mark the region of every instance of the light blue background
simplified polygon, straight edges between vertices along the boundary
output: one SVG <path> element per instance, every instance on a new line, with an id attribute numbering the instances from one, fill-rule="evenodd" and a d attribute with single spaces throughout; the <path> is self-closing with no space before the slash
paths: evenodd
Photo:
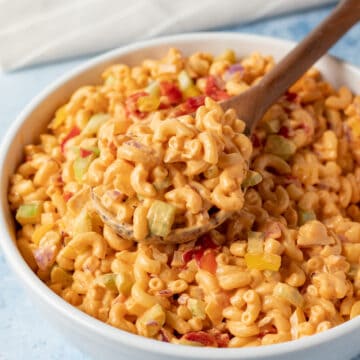
<path id="1" fill-rule="evenodd" d="M 0 359 L 12 360 L 17 359 L 56 360 L 82 360 L 89 359 L 66 341 L 46 321 L 33 307 L 22 288 L 10 271 L 3 257 L 0 248 Z M 8 126 L 12 123 L 19 112 L 32 98 L 48 84 L 61 75 L 87 59 L 87 57 L 79 59 L 34 67 L 8 74 L 0 74 L 0 137 L 3 137 Z M 299 40 L 323 18 L 327 15 L 332 7 L 324 7 L 305 12 L 273 18 L 242 26 L 235 26 L 224 30 L 268 35 L 288 39 Z M 360 24 L 357 24 L 330 52 L 360 67 Z M 339 353 L 339 359 L 343 358 Z"/>

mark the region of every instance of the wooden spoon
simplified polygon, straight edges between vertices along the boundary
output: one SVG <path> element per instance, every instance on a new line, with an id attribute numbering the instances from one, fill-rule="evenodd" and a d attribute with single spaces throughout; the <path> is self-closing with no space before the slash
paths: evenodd
<path id="1" fill-rule="evenodd" d="M 271 105 L 275 103 L 285 92 L 293 84 L 343 35 L 360 19 L 360 0 L 343 0 L 339 4 L 325 20 L 304 39 L 268 73 L 258 83 L 239 95 L 233 97 L 220 103 L 224 110 L 231 108 L 235 109 L 238 117 L 246 123 L 248 132 L 252 132 L 258 122 Z M 233 214 L 221 210 L 211 216 L 209 221 L 206 225 L 175 229 L 165 238 L 150 235 L 143 241 L 162 243 L 181 243 L 191 241 L 221 224 Z M 104 222 L 112 228 L 123 238 L 135 240 L 132 225 L 118 222 L 116 218 L 104 207 L 96 194 L 92 192 L 94 207 Z"/>

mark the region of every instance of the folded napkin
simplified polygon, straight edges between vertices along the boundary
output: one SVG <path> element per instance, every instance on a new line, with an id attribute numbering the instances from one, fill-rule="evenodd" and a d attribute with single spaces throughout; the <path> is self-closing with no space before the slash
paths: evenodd
<path id="1" fill-rule="evenodd" d="M 334 2 L 334 0 L 303 0 L 299 1 L 285 0 L 183 0 L 177 1 L 165 0 L 31 0 L 0 0 L 0 67 L 5 70 L 9 70 L 37 63 L 102 51 L 133 41 L 162 35 L 199 30 L 209 29 L 247 22 L 261 18 Z"/>

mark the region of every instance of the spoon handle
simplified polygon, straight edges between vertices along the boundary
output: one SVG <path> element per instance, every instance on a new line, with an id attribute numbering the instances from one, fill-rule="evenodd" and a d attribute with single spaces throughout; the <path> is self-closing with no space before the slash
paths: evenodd
<path id="1" fill-rule="evenodd" d="M 318 26 L 274 67 L 270 72 L 266 74 L 260 82 L 249 90 L 245 100 L 249 101 L 249 105 L 245 107 L 239 103 L 239 107 L 238 116 L 246 122 L 250 131 L 270 106 L 318 60 L 326 51 L 360 19 L 360 0 L 343 0 L 339 4 L 327 18 Z M 235 98 L 232 106 L 236 108 Z"/>

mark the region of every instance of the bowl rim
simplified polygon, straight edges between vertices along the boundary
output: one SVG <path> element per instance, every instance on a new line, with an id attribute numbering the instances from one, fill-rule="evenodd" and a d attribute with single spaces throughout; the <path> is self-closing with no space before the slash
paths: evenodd
<path id="1" fill-rule="evenodd" d="M 255 358 L 282 355 L 299 351 L 330 342 L 341 336 L 345 336 L 354 330 L 360 328 L 360 317 L 353 319 L 324 332 L 300 339 L 273 345 L 248 348 L 223 348 L 191 347 L 191 353 L 188 346 L 171 344 L 129 333 L 102 322 L 84 313 L 64 300 L 44 284 L 29 267 L 21 255 L 7 230 L 6 209 L 3 205 L 4 201 L 0 209 L 0 244 L 2 248 L 7 262 L 21 281 L 22 286 L 31 291 L 51 308 L 67 320 L 80 325 L 79 329 L 89 330 L 92 334 L 137 350 L 170 356 L 174 355 L 186 358 L 201 359 L 213 359 L 221 357 L 228 359 Z M 154 39 L 141 41 L 117 48 L 76 65 L 74 69 L 57 78 L 46 87 L 26 105 L 6 132 L 0 146 L 0 169 L 4 168 L 9 149 L 14 138 L 23 123 L 31 112 L 35 108 L 60 86 L 75 76 L 95 66 L 122 55 L 144 48 L 166 44 L 175 46 L 182 41 L 188 42 L 202 40 L 234 39 L 240 41 L 269 42 L 289 48 L 293 47 L 296 43 L 292 41 L 266 36 L 243 33 L 227 32 L 229 31 L 219 32 L 204 32 L 190 33 L 159 37 Z M 349 71 L 357 72 L 360 78 L 360 69 L 331 55 L 325 55 L 324 58 L 333 59 Z M 4 175 L 2 171 L 0 177 L 4 184 L 8 184 L 8 179 L 3 179 Z"/>

